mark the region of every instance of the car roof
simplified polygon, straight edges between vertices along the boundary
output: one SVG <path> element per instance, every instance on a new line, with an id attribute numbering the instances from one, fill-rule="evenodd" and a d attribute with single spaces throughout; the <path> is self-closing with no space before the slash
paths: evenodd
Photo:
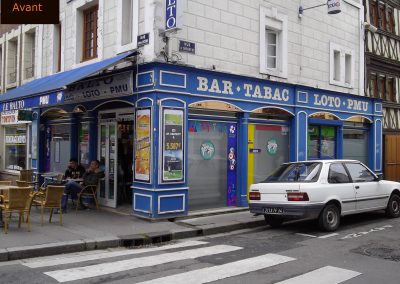
<path id="1" fill-rule="evenodd" d="M 325 160 L 309 160 L 305 161 L 289 162 L 286 164 L 303 163 L 314 163 L 312 162 L 321 163 L 327 163 L 340 162 L 344 162 L 361 163 L 361 162 L 357 160 L 345 159 L 329 159 Z"/>

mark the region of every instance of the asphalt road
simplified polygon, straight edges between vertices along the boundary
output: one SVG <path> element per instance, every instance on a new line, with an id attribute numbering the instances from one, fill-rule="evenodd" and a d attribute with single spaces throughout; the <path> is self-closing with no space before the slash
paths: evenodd
<path id="1" fill-rule="evenodd" d="M 334 233 L 320 232 L 315 222 L 308 221 L 289 223 L 278 229 L 273 229 L 267 226 L 255 229 L 238 231 L 224 234 L 169 243 L 159 247 L 149 247 L 137 249 L 115 249 L 103 251 L 94 251 L 0 263 L 0 283 L 56 283 L 60 282 L 77 283 L 185 283 L 264 283 L 286 283 L 328 284 L 332 283 L 367 284 L 400 283 L 400 219 L 387 219 L 381 211 L 344 218 L 338 231 Z"/>

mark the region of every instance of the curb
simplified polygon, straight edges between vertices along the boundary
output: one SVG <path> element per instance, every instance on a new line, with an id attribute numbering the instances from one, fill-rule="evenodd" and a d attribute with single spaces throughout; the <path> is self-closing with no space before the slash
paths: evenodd
<path id="1" fill-rule="evenodd" d="M 103 249 L 121 247 L 137 247 L 168 242 L 174 240 L 203 236 L 228 232 L 241 229 L 252 228 L 265 225 L 264 220 L 259 220 L 242 223 L 232 222 L 217 226 L 205 226 L 202 228 L 193 227 L 193 228 L 184 227 L 180 229 L 172 231 L 165 231 L 142 234 L 127 235 L 114 237 L 108 237 L 96 239 L 89 239 L 54 243 L 30 246 L 15 247 L 4 249 L 0 249 L 0 262 L 29 258 L 55 255 L 58 254 L 78 252 L 99 249 Z"/>

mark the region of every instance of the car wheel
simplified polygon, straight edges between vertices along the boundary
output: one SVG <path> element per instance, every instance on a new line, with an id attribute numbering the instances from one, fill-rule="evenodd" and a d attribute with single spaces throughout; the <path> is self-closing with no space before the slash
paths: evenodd
<path id="1" fill-rule="evenodd" d="M 400 216 L 400 199 L 399 195 L 395 194 L 393 194 L 390 198 L 387 206 L 386 213 L 388 217 L 392 218 L 396 218 Z"/>
<path id="2" fill-rule="evenodd" d="M 329 204 L 324 207 L 319 217 L 319 226 L 322 230 L 329 231 L 334 231 L 339 227 L 340 221 L 340 217 L 339 208 L 334 204 Z"/>
<path id="3" fill-rule="evenodd" d="M 264 215 L 264 217 L 266 224 L 271 226 L 272 228 L 276 228 L 281 226 L 284 220 L 280 217 L 267 215 Z"/>

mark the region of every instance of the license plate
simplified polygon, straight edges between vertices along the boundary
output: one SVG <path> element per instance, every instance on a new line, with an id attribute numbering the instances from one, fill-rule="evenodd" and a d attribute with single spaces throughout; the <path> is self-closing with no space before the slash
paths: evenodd
<path id="1" fill-rule="evenodd" d="M 268 207 L 264 208 L 264 213 L 275 214 L 279 214 L 284 212 L 283 208 L 275 207 Z"/>

